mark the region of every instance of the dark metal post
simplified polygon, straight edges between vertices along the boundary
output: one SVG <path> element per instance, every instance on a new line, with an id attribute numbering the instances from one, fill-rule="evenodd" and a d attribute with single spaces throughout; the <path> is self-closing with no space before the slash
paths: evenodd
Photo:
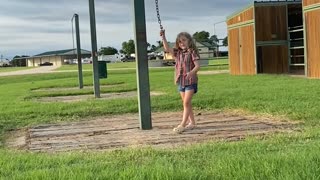
<path id="1" fill-rule="evenodd" d="M 78 14 L 75 14 L 74 16 L 75 18 L 76 34 L 77 48 L 77 52 L 78 66 L 79 85 L 79 88 L 82 89 L 83 87 L 83 83 L 82 66 L 82 58 L 81 53 L 80 36 L 79 21 L 79 17 Z"/>
<path id="2" fill-rule="evenodd" d="M 96 28 L 95 13 L 94 0 L 89 0 L 89 4 L 90 22 L 91 35 L 92 53 L 93 69 L 94 87 L 94 93 L 96 98 L 100 98 L 100 86 L 99 81 L 98 62 L 98 58 L 97 45 Z"/>
<path id="3" fill-rule="evenodd" d="M 140 127 L 141 129 L 146 130 L 152 129 L 151 114 L 150 98 L 149 77 L 148 67 L 147 48 L 146 28 L 145 15 L 145 9 L 144 0 L 133 0 L 134 25 L 135 39 L 135 47 L 136 59 L 137 75 L 138 95 L 138 99 Z"/>

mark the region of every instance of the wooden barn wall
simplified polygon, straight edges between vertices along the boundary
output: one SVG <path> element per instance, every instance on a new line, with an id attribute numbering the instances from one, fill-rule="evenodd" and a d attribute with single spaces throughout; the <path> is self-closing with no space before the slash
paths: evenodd
<path id="1" fill-rule="evenodd" d="M 250 26 L 245 26 L 240 28 L 240 67 L 241 69 L 240 70 L 241 74 L 245 74 L 249 75 L 256 74 L 255 55 L 255 51 L 254 53 L 255 48 L 254 33 L 254 25 L 248 25 Z"/>
<path id="2" fill-rule="evenodd" d="M 239 43 L 239 29 L 237 28 L 235 29 L 228 30 L 228 33 L 229 55 L 230 73 L 233 75 L 239 75 L 240 73 L 240 59 L 239 52 L 240 54 Z"/>
<path id="3" fill-rule="evenodd" d="M 256 41 L 263 41 L 282 40 L 287 40 L 287 23 L 286 10 L 286 6 L 284 5 L 282 6 L 259 6 L 255 7 L 255 13 L 256 35 Z M 274 38 L 273 35 L 277 35 Z"/>
<path id="4" fill-rule="evenodd" d="M 320 26 L 319 22 L 320 18 L 320 9 L 315 9 L 317 10 L 309 11 L 304 13 L 305 19 L 306 39 L 306 43 L 307 51 L 306 49 L 307 57 L 307 71 L 308 77 L 316 78 L 320 78 L 320 41 L 319 43 L 320 37 Z"/>
<path id="5" fill-rule="evenodd" d="M 303 0 L 303 6 L 307 6 L 315 4 L 320 3 L 320 0 Z"/>
<path id="6" fill-rule="evenodd" d="M 261 46 L 263 47 L 258 47 L 261 54 L 260 56 L 262 57 L 258 58 L 258 61 L 261 60 L 262 72 L 263 73 L 280 74 L 284 73 L 288 73 L 288 47 L 286 46 Z"/>
<path id="7" fill-rule="evenodd" d="M 228 20 L 227 23 L 228 26 L 233 25 L 235 24 L 244 22 L 249 21 L 254 19 L 254 16 L 253 7 L 250 8 L 233 17 Z"/>

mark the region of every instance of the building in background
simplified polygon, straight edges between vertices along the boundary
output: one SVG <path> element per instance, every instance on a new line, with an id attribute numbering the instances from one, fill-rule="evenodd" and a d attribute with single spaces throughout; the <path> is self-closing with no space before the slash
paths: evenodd
<path id="1" fill-rule="evenodd" d="M 77 60 L 77 53 L 76 49 L 67 49 L 65 50 L 51 51 L 42 53 L 34 56 L 30 57 L 27 58 L 27 66 L 29 67 L 33 67 L 45 65 L 61 66 L 63 64 L 70 64 L 70 61 L 72 64 L 76 58 Z M 81 58 L 83 59 L 87 59 L 91 57 L 91 52 L 86 50 L 81 49 Z"/>

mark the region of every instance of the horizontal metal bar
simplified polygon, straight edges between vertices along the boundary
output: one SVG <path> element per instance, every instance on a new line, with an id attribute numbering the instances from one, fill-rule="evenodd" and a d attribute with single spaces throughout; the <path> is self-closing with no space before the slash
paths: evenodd
<path id="1" fill-rule="evenodd" d="M 299 26 L 297 26 L 289 27 L 289 29 L 304 28 L 303 27 L 303 25 Z"/>
<path id="2" fill-rule="evenodd" d="M 257 7 L 262 6 L 281 6 L 295 4 L 301 4 L 301 1 L 281 1 L 277 0 L 279 1 L 267 1 L 255 2 L 255 6 Z"/>
<path id="3" fill-rule="evenodd" d="M 304 46 L 298 46 L 296 47 L 292 47 L 289 49 L 304 49 Z"/>
<path id="4" fill-rule="evenodd" d="M 303 29 L 297 29 L 295 30 L 288 31 L 291 33 L 294 32 L 299 32 L 305 30 Z"/>
<path id="5" fill-rule="evenodd" d="M 290 41 L 295 41 L 304 40 L 304 38 L 298 38 L 294 39 L 290 39 Z"/>
<path id="6" fill-rule="evenodd" d="M 291 55 L 292 58 L 300 57 L 304 57 L 304 55 Z"/>
<path id="7" fill-rule="evenodd" d="M 305 64 L 290 64 L 290 66 L 305 66 Z"/>
<path id="8" fill-rule="evenodd" d="M 256 44 L 258 46 L 267 46 L 282 45 L 287 45 L 288 43 L 288 41 L 284 40 L 277 40 L 273 41 L 257 41 Z"/>

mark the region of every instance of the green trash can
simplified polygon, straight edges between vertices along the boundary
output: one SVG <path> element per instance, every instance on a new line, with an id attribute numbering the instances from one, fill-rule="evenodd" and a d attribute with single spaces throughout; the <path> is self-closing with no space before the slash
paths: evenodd
<path id="1" fill-rule="evenodd" d="M 98 68 L 99 76 L 100 80 L 102 78 L 107 78 L 107 65 L 106 61 L 98 61 Z"/>

